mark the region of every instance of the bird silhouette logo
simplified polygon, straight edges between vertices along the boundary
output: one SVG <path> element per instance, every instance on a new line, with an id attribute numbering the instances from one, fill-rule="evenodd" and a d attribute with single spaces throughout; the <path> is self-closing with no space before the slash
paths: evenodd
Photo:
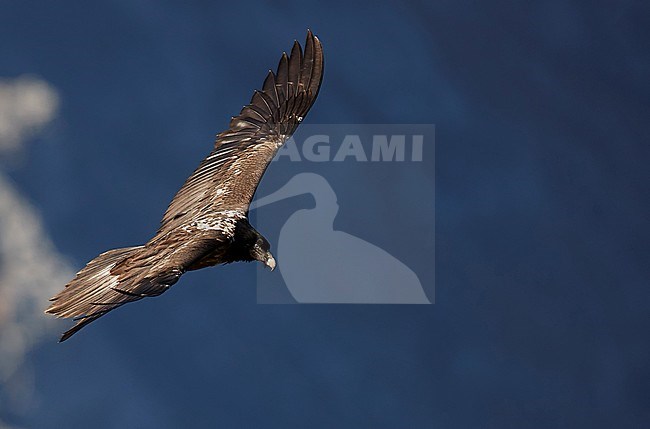
<path id="1" fill-rule="evenodd" d="M 404 304 L 430 304 L 417 275 L 405 264 L 383 249 L 347 232 L 334 230 L 333 224 L 339 210 L 336 194 L 326 179 L 316 173 L 300 173 L 291 178 L 285 185 L 271 194 L 253 201 L 251 210 L 304 194 L 311 194 L 316 202 L 313 209 L 300 209 L 291 214 L 280 230 L 277 246 L 278 268 L 289 292 L 298 303 Z"/>

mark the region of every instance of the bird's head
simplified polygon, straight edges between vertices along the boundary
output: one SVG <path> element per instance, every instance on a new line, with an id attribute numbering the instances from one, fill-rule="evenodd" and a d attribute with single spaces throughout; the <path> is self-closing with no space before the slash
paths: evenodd
<path id="1" fill-rule="evenodd" d="M 270 244 L 263 236 L 259 235 L 255 243 L 251 249 L 251 256 L 256 260 L 261 262 L 273 271 L 276 266 L 276 262 L 273 256 L 270 251 Z"/>
<path id="2" fill-rule="evenodd" d="M 232 244 L 228 255 L 226 255 L 226 262 L 243 261 L 257 261 L 261 262 L 272 270 L 276 267 L 276 262 L 270 251 L 270 244 L 259 232 L 254 229 L 245 218 L 237 223 L 234 236 L 234 240 Z"/>

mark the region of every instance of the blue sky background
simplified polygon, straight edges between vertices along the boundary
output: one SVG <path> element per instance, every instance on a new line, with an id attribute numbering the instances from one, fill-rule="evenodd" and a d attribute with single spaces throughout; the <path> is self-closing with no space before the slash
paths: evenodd
<path id="1" fill-rule="evenodd" d="M 0 421 L 24 428 L 213 427 L 646 427 L 650 421 L 649 384 L 648 242 L 650 103 L 649 9 L 646 2 L 481 2 L 477 1 L 337 2 L 236 2 L 104 1 L 41 2 L 22 0 L 0 4 L 0 77 L 36 74 L 57 90 L 62 104 L 51 127 L 26 145 L 21 157 L 0 161 L 0 169 L 39 212 L 54 244 L 76 269 L 105 249 L 146 242 L 175 191 L 210 149 L 214 137 L 250 97 L 278 56 L 311 27 L 324 43 L 327 69 L 321 94 L 307 120 L 316 123 L 436 123 L 436 305 L 426 306 L 265 306 L 255 304 L 255 266 L 246 263 L 189 274 L 167 295 L 126 307 L 97 322 L 64 345 L 55 344 L 57 330 L 26 355 L 32 398 L 18 407 L 4 388 L 0 398 Z M 361 190 L 349 185 L 338 196 L 351 199 L 361 191 L 379 204 L 397 197 L 406 212 L 418 213 L 434 184 L 433 168 L 395 192 L 381 183 Z M 383 228 L 408 227 L 397 220 L 389 224 L 369 211 L 361 221 L 369 237 Z M 427 251 L 416 244 L 407 250 L 418 256 Z M 266 183 L 272 191 L 284 182 Z"/>

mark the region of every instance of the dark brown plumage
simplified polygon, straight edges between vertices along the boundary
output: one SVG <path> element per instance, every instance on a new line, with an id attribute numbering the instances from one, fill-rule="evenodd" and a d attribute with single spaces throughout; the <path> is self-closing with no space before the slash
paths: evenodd
<path id="1" fill-rule="evenodd" d="M 45 312 L 59 317 L 72 318 L 77 322 L 75 326 L 63 334 L 60 341 L 64 341 L 88 324 L 121 305 L 161 294 L 178 281 L 181 275 L 187 271 L 230 262 L 258 260 L 273 269 L 275 265 L 268 241 L 251 226 L 247 219 L 249 205 L 263 174 L 278 150 L 293 133 L 308 112 L 317 97 L 323 74 L 323 52 L 319 39 L 308 31 L 304 52 L 298 42 L 294 42 L 290 56 L 282 55 L 276 73 L 269 71 L 261 91 L 255 91 L 249 105 L 245 106 L 238 116 L 232 118 L 229 129 L 219 134 L 213 150 L 186 181 L 169 205 L 156 235 L 145 245 L 107 251 L 88 263 L 64 289 L 51 299 L 52 303 Z"/>

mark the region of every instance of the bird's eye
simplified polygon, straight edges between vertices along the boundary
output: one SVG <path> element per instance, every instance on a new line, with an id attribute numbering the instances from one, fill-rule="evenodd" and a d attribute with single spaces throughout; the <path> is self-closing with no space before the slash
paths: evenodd
<path id="1" fill-rule="evenodd" d="M 256 243 L 256 246 L 262 250 L 264 251 L 268 251 L 270 247 L 270 244 L 264 240 L 262 239 L 258 239 Z"/>

